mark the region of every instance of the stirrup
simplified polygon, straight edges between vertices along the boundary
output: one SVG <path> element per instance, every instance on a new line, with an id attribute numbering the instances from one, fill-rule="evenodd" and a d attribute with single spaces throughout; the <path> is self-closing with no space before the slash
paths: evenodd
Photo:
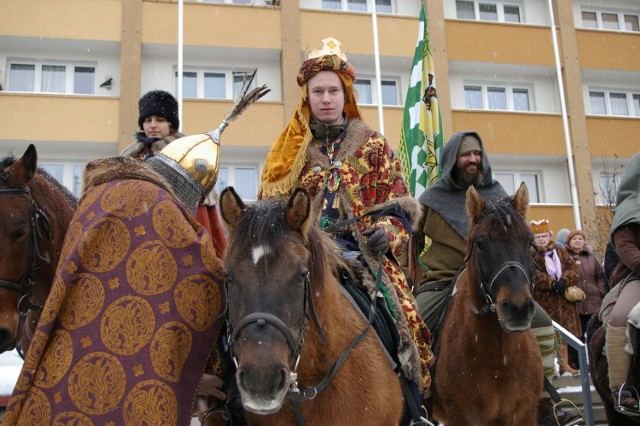
<path id="1" fill-rule="evenodd" d="M 574 402 L 568 399 L 563 398 L 556 402 L 553 402 L 552 406 L 552 410 L 555 422 L 556 425 L 567 426 L 575 426 L 580 424 L 584 424 L 584 420 L 580 411 Z M 562 405 L 566 403 L 567 407 L 568 405 L 567 409 L 571 409 L 571 408 L 575 409 L 579 416 L 567 423 L 561 425 L 557 415 L 556 408 Z"/>
<path id="2" fill-rule="evenodd" d="M 622 405 L 621 402 L 621 395 L 624 388 L 632 393 L 632 397 L 634 393 L 637 404 L 640 408 L 640 396 L 634 386 L 630 385 L 628 387 L 625 381 L 618 389 L 617 398 L 614 398 L 614 407 L 616 411 L 622 414 L 629 416 L 640 416 L 640 410 L 636 409 L 632 409 Z"/>

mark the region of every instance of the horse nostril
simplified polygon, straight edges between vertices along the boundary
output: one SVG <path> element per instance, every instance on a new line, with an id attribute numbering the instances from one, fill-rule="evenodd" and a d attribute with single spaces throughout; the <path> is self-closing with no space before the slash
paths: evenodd
<path id="1" fill-rule="evenodd" d="M 283 389 L 289 385 L 289 380 L 288 382 L 289 376 L 289 370 L 285 368 L 281 368 L 279 372 L 280 372 L 280 376 L 279 379 L 276 384 L 276 389 L 279 390 Z"/>

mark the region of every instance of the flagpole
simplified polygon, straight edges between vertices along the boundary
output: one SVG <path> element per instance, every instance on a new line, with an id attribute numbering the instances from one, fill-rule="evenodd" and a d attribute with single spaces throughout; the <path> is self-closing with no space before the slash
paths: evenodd
<path id="1" fill-rule="evenodd" d="M 178 113 L 179 115 L 180 127 L 182 127 L 183 97 L 183 17 L 183 0 L 179 0 L 178 5 L 178 52 L 177 89 Z"/>
<path id="2" fill-rule="evenodd" d="M 573 157 L 569 131 L 567 112 L 564 87 L 560 61 L 553 5 L 552 0 L 548 0 L 549 9 L 550 13 L 551 29 L 556 70 L 561 108 L 564 134 L 566 150 L 567 154 L 571 195 L 574 219 L 576 229 L 581 229 L 581 222 L 578 198 L 573 161 Z"/>
<path id="3" fill-rule="evenodd" d="M 376 85 L 378 96 L 378 112 L 379 128 L 379 132 L 384 135 L 384 122 L 382 100 L 382 87 L 381 83 L 380 60 L 379 55 L 378 34 L 377 23 L 376 0 L 372 0 L 372 22 L 374 45 L 374 53 L 376 77 Z"/>

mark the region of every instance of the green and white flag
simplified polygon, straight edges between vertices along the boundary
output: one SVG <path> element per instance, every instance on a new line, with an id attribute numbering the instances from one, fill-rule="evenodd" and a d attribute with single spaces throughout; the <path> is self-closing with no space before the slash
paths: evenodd
<path id="1" fill-rule="evenodd" d="M 443 175 L 440 164 L 440 155 L 444 142 L 442 131 L 442 123 L 437 96 L 435 74 L 429 36 L 425 14 L 424 5 L 422 5 L 419 24 L 419 33 L 412 66 L 409 86 L 406 99 L 399 148 L 399 158 L 401 162 L 405 179 L 409 185 L 412 196 L 419 197 L 426 188 Z"/>

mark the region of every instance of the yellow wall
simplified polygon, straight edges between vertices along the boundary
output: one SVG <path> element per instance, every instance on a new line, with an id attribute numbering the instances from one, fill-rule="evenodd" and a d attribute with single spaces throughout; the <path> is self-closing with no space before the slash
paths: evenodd
<path id="1" fill-rule="evenodd" d="M 576 33 L 578 43 L 580 62 L 581 67 L 588 68 L 614 70 L 623 70 L 637 72 L 640 68 L 640 36 L 636 33 L 624 33 L 595 30 L 577 30 Z"/>
<path id="2" fill-rule="evenodd" d="M 527 64 L 545 66 L 554 66 L 553 48 L 549 28 L 532 26 L 448 20 L 446 26 L 449 61 L 472 61 L 494 63 Z"/>
<path id="3" fill-rule="evenodd" d="M 258 102 L 245 111 L 237 122 L 231 122 L 229 126 L 224 132 L 222 138 L 222 145 L 255 146 L 270 147 L 283 129 L 285 124 L 281 118 L 283 114 L 283 108 L 282 103 Z M 214 130 L 221 122 L 232 106 L 232 101 L 213 101 L 185 100 L 183 104 L 183 130 L 185 134 L 194 134 Z"/>
<path id="4" fill-rule="evenodd" d="M 232 5 L 217 5 L 202 3 L 185 3 L 184 8 L 184 21 L 190 24 L 184 28 L 184 45 L 205 46 L 209 45 L 233 47 L 245 47 L 272 49 L 281 49 L 281 29 L 280 11 L 276 9 L 257 7 L 253 8 L 239 7 Z M 143 2 L 143 24 L 142 29 L 143 43 L 176 44 L 178 31 L 177 24 L 178 8 L 176 3 L 150 2 Z"/>
<path id="5" fill-rule="evenodd" d="M 327 11 L 301 10 L 301 45 L 304 53 L 322 47 L 321 40 L 328 37 L 334 37 L 342 43 L 342 50 L 348 54 L 360 54 L 373 55 L 374 51 L 373 41 L 372 20 L 371 15 L 352 13 L 336 13 Z M 379 51 L 381 56 L 404 56 L 412 58 L 416 43 L 417 31 L 417 22 L 416 18 L 387 16 L 378 16 L 378 29 Z M 406 31 L 398 31 L 398 28 L 411 28 Z"/>
<path id="6" fill-rule="evenodd" d="M 561 115 L 543 114 L 529 114 L 473 110 L 458 110 L 452 112 L 454 132 L 472 129 L 479 133 L 491 153 L 500 154 L 526 154 L 566 155 Z"/>
<path id="7" fill-rule="evenodd" d="M 588 131 L 591 155 L 597 157 L 601 156 L 610 157 L 616 156 L 624 158 L 628 158 L 632 156 L 640 150 L 640 119 L 636 118 L 612 117 L 597 117 L 591 116 L 587 118 L 587 127 Z"/>
<path id="8" fill-rule="evenodd" d="M 37 0 L 3 0 L 0 5 L 0 28 L 2 28 L 2 34 L 28 37 L 119 41 L 121 36 L 120 31 L 121 1 L 117 0 L 67 0 L 63 1 Z M 73 25 L 63 25 L 69 21 L 73 16 Z M 97 21 L 101 25 L 95 25 Z"/>
<path id="9" fill-rule="evenodd" d="M 4 125 L 0 127 L 0 140 L 53 141 L 74 141 L 114 142 L 118 141 L 118 112 L 119 98 L 113 97 L 48 95 L 30 94 L 13 94 L 5 92 L 0 92 L 0 108 Z"/>

